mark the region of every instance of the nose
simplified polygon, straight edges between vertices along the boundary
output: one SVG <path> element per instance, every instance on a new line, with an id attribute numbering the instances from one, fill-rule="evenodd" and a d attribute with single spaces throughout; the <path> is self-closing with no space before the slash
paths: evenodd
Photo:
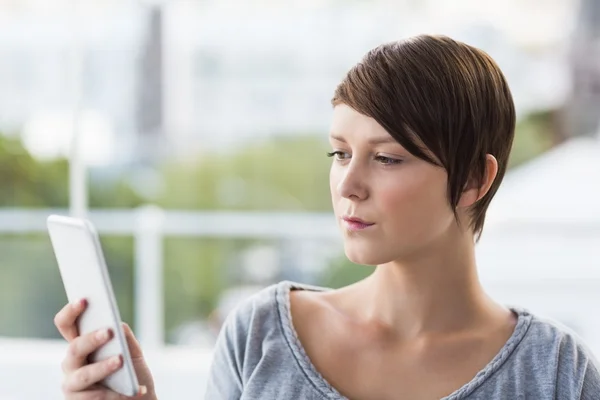
<path id="1" fill-rule="evenodd" d="M 341 197 L 353 200 L 365 200 L 368 196 L 369 191 L 368 190 L 367 178 L 365 175 L 364 171 L 361 171 L 360 167 L 357 163 L 351 162 L 350 164 L 344 167 L 343 166 L 339 172 L 340 176 L 336 189 L 338 193 Z"/>

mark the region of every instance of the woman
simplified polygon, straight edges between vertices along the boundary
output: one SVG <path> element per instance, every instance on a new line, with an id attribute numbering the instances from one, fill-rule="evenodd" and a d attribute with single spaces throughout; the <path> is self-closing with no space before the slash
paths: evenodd
<path id="1" fill-rule="evenodd" d="M 330 138 L 333 158 L 330 175 L 332 203 L 343 237 L 346 256 L 355 263 L 376 266 L 369 278 L 335 291 L 286 281 L 264 289 L 236 308 L 228 317 L 218 338 L 205 399 L 512 399 L 600 399 L 600 376 L 598 364 L 574 334 L 553 322 L 536 317 L 525 310 L 499 304 L 485 293 L 478 279 L 474 246 L 483 229 L 486 211 L 504 176 L 514 135 L 515 115 L 513 100 L 503 74 L 491 58 L 482 51 L 443 36 L 419 36 L 404 41 L 385 44 L 370 51 L 346 76 L 336 89 Z M 107 374 L 109 370 L 82 365 L 83 357 L 98 345 L 91 340 L 75 339 L 72 333 L 64 335 L 76 345 L 66 358 L 65 392 L 68 399 L 84 399 L 86 384 L 78 384 L 86 367 L 93 383 Z M 60 332 L 73 332 L 73 321 L 77 313 L 68 307 L 56 317 Z M 144 368 L 142 374 L 151 387 L 151 377 Z"/>

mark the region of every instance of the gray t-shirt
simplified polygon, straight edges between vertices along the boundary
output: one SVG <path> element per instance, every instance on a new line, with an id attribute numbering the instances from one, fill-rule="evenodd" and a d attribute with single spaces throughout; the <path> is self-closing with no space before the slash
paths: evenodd
<path id="1" fill-rule="evenodd" d="M 218 338 L 206 391 L 205 400 L 297 400 L 346 399 L 321 376 L 307 356 L 298 338 L 291 321 L 289 293 L 291 289 L 314 290 L 328 289 L 285 281 L 268 287 L 245 301 L 229 314 Z M 518 315 L 518 321 L 513 334 L 492 361 L 469 382 L 443 400 L 476 399 L 484 400 L 515 399 L 555 400 L 600 400 L 600 367 L 590 352 L 572 332 L 552 321 L 541 319 L 522 309 L 511 307 Z M 398 393 L 398 399 L 402 399 L 402 393 Z"/>

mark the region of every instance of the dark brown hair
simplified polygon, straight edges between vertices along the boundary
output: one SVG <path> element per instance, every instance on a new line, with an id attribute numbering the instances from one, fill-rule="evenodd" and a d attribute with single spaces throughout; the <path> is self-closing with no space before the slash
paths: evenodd
<path id="1" fill-rule="evenodd" d="M 334 106 L 342 103 L 375 120 L 411 154 L 446 169 L 448 176 L 448 200 L 455 214 L 462 193 L 470 183 L 480 184 L 484 178 L 487 154 L 492 154 L 498 161 L 499 171 L 488 193 L 470 208 L 470 226 L 479 239 L 484 223 L 486 211 L 502 180 L 506 170 L 514 135 L 515 123 L 515 111 L 512 96 L 505 78 L 497 65 L 489 55 L 476 48 L 444 36 L 422 35 L 405 40 L 383 44 L 368 52 L 361 61 L 350 70 L 336 89 L 332 102 Z"/>

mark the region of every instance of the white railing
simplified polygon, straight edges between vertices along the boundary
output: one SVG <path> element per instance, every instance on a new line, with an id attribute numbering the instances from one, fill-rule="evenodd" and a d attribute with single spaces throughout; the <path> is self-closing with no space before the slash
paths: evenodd
<path id="1" fill-rule="evenodd" d="M 136 209 L 99 209 L 87 211 L 87 216 L 95 225 L 100 235 L 131 235 L 134 239 L 134 312 L 137 335 L 145 348 L 159 348 L 164 342 L 163 303 L 163 240 L 165 236 L 182 236 L 224 238 L 257 238 L 307 240 L 323 239 L 337 240 L 338 234 L 333 215 L 325 213 L 290 213 L 229 212 L 166 211 L 154 206 L 146 206 Z M 46 217 L 51 214 L 69 215 L 69 211 L 65 209 L 30 210 L 24 209 L 1 209 L 0 214 L 0 233 L 17 234 L 46 233 Z"/>

